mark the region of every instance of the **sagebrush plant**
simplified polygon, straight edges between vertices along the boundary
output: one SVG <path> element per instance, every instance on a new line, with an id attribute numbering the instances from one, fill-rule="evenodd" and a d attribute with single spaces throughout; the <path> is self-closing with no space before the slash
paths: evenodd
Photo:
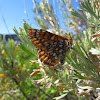
<path id="1" fill-rule="evenodd" d="M 25 58 L 26 57 L 30 56 L 26 54 L 20 49 L 16 42 L 13 41 L 15 40 L 11 40 L 9 39 L 7 44 L 5 40 L 0 41 L 0 92 L 1 90 L 0 94 L 0 98 L 8 99 L 9 100 L 17 98 L 22 99 L 26 99 L 24 98 L 29 99 L 30 97 L 28 96 L 32 95 L 31 96 L 33 95 L 30 93 L 30 89 L 28 92 L 26 90 L 30 87 L 34 89 L 34 85 L 33 87 L 31 81 L 27 79 L 27 80 L 26 82 L 26 78 L 30 76 L 29 75 L 28 73 L 32 72 L 25 67 L 27 67 L 27 63 L 24 62 Z M 23 87 L 24 84 L 24 89 Z M 24 55 L 22 54 L 24 53 Z M 24 59 L 22 59 L 23 57 Z M 26 60 L 28 60 L 27 58 Z M 27 71 L 27 75 L 26 73 Z M 26 93 L 28 93 L 30 94 L 28 94 Z"/>
<path id="2" fill-rule="evenodd" d="M 98 0 L 84 0 L 84 2 L 82 2 L 79 10 L 82 12 L 81 14 L 68 5 L 68 1 L 64 0 L 60 1 L 60 5 L 58 6 L 62 8 L 63 9 L 59 9 L 61 12 L 64 19 L 63 20 L 65 26 L 63 27 L 67 29 L 67 34 L 71 34 L 72 35 L 73 39 L 73 44 L 72 48 L 69 53 L 67 51 L 65 63 L 66 64 L 62 65 L 56 66 L 56 68 L 49 67 L 44 65 L 39 65 L 40 70 L 38 70 L 34 69 L 32 75 L 33 77 L 41 73 L 42 79 L 36 80 L 33 79 L 35 85 L 41 84 L 42 85 L 46 87 L 44 88 L 54 87 L 55 91 L 57 91 L 61 96 L 54 99 L 59 99 L 64 97 L 67 96 L 68 92 L 72 92 L 74 96 L 77 95 L 76 98 L 81 97 L 79 98 L 84 98 L 83 94 L 85 97 L 90 98 L 87 96 L 89 92 L 96 88 L 100 87 L 100 64 L 99 66 L 100 60 L 100 45 L 98 41 L 99 36 L 100 32 L 98 32 L 100 29 L 100 7 L 99 9 L 100 1 Z M 53 33 L 62 35 L 61 27 L 59 23 L 58 19 L 60 20 L 54 8 L 49 2 L 50 1 L 44 1 L 40 2 L 38 7 L 36 1 L 34 0 L 34 11 L 36 14 L 36 19 L 41 28 L 46 30 L 48 29 L 52 30 Z M 24 29 L 20 28 L 20 32 L 19 34 L 15 27 L 14 29 L 15 33 L 19 36 L 23 43 L 20 44 L 20 46 L 23 50 L 28 52 L 33 55 L 34 55 L 34 60 L 37 60 L 38 58 L 37 50 L 36 49 L 31 42 L 31 41 L 28 36 L 28 30 L 32 27 L 25 22 L 24 23 L 23 25 Z M 88 90 L 89 89 L 90 91 L 88 92 L 85 91 L 83 92 L 78 91 L 83 88 L 81 87 L 83 87 Z M 80 20 L 81 24 L 77 22 L 79 22 Z M 68 11 L 68 14 L 65 12 Z M 72 33 L 76 32 L 73 35 Z M 98 53 L 95 52 L 99 51 L 98 52 Z M 81 23 L 84 22 L 83 24 Z"/>
<path id="3" fill-rule="evenodd" d="M 31 52 L 28 52 L 28 53 L 22 50 L 15 41 L 11 39 L 9 39 L 7 44 L 6 41 L 1 39 L 0 44 L 0 98 L 2 99 L 6 99 L 10 100 L 13 99 L 13 100 L 17 98 L 19 100 L 33 100 L 33 98 L 35 99 L 40 98 L 44 98 L 44 99 L 48 98 L 52 98 L 50 96 L 45 93 L 51 90 L 50 88 L 48 91 L 44 91 L 44 89 L 41 89 L 38 87 L 33 86 L 33 85 L 30 79 L 30 73 L 31 73 L 33 69 L 32 67 L 37 68 L 37 65 L 32 66 L 32 65 L 29 64 L 30 60 L 34 57 L 35 58 L 33 54 L 32 56 Z M 50 94 L 55 94 L 55 91 L 51 91 L 53 92 L 50 92 Z M 39 75 L 35 77 L 37 78 L 35 79 L 42 77 Z M 38 94 L 38 98 L 37 96 Z"/>

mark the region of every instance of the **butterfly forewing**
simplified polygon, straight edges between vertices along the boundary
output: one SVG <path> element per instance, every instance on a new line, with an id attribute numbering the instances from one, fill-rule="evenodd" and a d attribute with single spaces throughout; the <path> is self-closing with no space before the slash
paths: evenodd
<path id="1" fill-rule="evenodd" d="M 69 49 L 68 42 L 70 42 L 69 40 L 64 37 L 56 35 L 47 31 L 34 29 L 30 29 L 29 32 L 29 36 L 31 40 L 32 38 L 32 42 L 36 47 L 39 51 L 39 58 L 41 61 L 42 62 L 45 64 L 50 65 L 48 66 L 53 66 L 57 64 L 59 62 L 61 62 L 63 65 L 66 53 L 67 50 Z"/>

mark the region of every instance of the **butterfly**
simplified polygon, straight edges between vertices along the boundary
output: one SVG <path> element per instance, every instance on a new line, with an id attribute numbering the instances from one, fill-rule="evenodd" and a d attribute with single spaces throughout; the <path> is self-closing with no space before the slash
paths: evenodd
<path id="1" fill-rule="evenodd" d="M 63 64 L 65 60 L 66 52 L 71 48 L 72 44 L 72 39 L 71 35 L 68 39 L 66 38 L 52 33 L 41 29 L 40 30 L 36 29 L 29 29 L 29 37 L 32 41 L 32 42 L 37 49 L 38 49 L 38 53 L 40 61 L 47 65 L 52 66 L 54 66 L 60 62 L 62 64 Z"/>

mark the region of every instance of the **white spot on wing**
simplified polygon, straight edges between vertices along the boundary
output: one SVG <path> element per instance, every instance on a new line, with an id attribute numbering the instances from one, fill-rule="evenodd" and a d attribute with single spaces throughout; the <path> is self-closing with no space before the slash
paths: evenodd
<path id="1" fill-rule="evenodd" d="M 63 51 L 63 49 L 61 49 L 60 48 L 59 53 L 62 53 Z"/>
<path id="2" fill-rule="evenodd" d="M 62 43 L 61 45 L 60 43 L 59 47 L 63 47 Z"/>
<path id="3" fill-rule="evenodd" d="M 53 56 L 56 56 L 56 53 L 53 53 Z"/>
<path id="4" fill-rule="evenodd" d="M 59 48 L 54 49 L 57 51 L 58 49 Z"/>

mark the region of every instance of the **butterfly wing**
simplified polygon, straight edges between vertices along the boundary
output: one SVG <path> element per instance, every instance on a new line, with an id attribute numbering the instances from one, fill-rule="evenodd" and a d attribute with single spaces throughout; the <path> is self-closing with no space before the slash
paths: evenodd
<path id="1" fill-rule="evenodd" d="M 32 43 L 35 45 L 37 49 L 39 49 L 43 48 L 48 45 L 49 42 L 54 41 L 63 40 L 64 38 L 64 37 L 56 35 L 47 31 L 34 29 L 29 29 L 29 36 L 31 40 L 32 38 Z M 66 39 L 66 38 L 65 37 L 65 39 Z"/>
<path id="2" fill-rule="evenodd" d="M 52 66 L 56 65 L 58 62 L 61 62 L 63 65 L 65 57 L 67 49 L 68 49 L 67 39 L 61 36 L 56 35 L 47 31 L 34 29 L 30 29 L 29 32 L 29 36 L 31 40 L 32 38 L 32 42 L 36 47 L 39 51 L 39 59 L 45 64 Z"/>
<path id="3" fill-rule="evenodd" d="M 52 41 L 47 44 L 50 46 L 46 47 L 46 50 L 45 48 L 39 49 L 39 57 L 42 62 L 48 65 L 53 66 L 57 64 L 59 62 L 61 62 L 62 65 L 64 62 L 67 49 L 68 49 L 66 44 L 65 41 L 66 40 L 61 40 L 57 41 Z"/>
<path id="4" fill-rule="evenodd" d="M 40 61 L 44 63 L 45 64 L 50 65 L 48 66 L 53 66 L 57 64 L 59 62 L 58 57 L 56 60 L 54 56 L 53 58 L 53 55 L 48 51 L 44 49 L 40 49 L 39 52 L 39 57 Z"/>

